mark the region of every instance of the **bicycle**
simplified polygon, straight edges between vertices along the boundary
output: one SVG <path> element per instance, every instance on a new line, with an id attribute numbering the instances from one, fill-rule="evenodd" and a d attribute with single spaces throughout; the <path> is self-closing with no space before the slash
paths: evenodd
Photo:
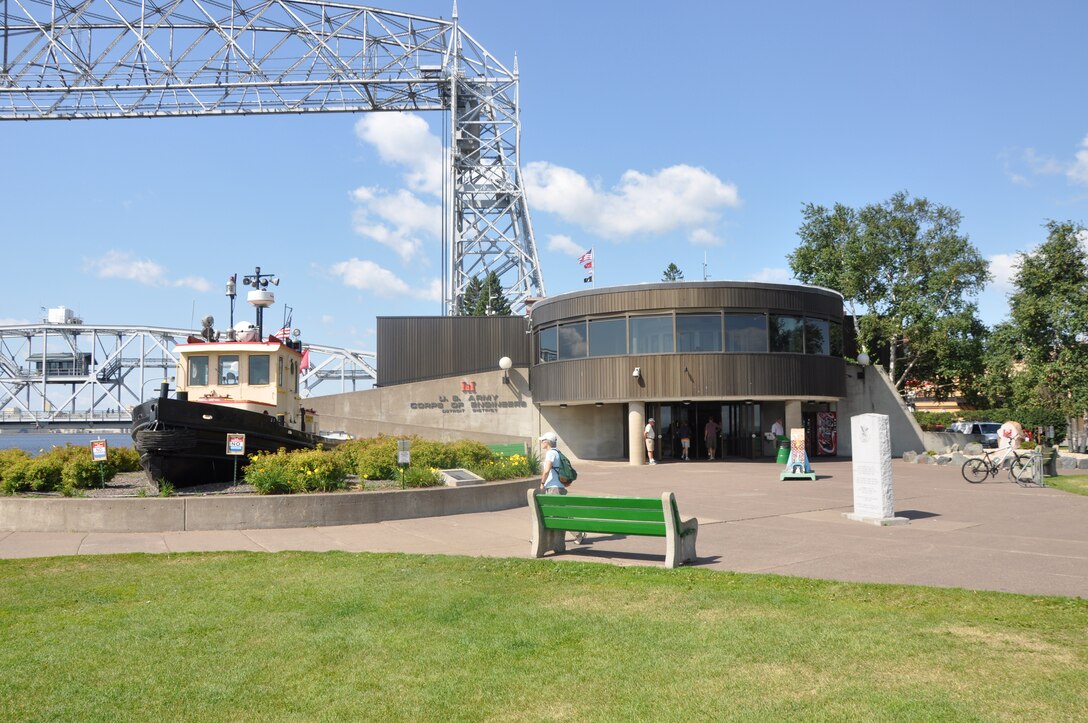
<path id="1" fill-rule="evenodd" d="M 1034 473 L 1034 452 L 1024 455 L 1020 455 L 1011 448 L 998 457 L 992 457 L 988 450 L 983 450 L 984 459 L 976 458 L 967 460 L 961 468 L 961 472 L 966 481 L 974 484 L 981 483 L 989 477 L 996 477 L 1008 461 L 1008 473 L 1011 481 L 1021 484 L 1032 481 Z"/>

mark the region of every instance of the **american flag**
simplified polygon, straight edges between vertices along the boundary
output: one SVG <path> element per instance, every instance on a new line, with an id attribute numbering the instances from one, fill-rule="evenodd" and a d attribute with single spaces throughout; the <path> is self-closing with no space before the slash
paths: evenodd
<path id="1" fill-rule="evenodd" d="M 285 342 L 290 339 L 291 332 L 291 328 L 289 323 L 272 335 L 280 339 Z"/>
<path id="2" fill-rule="evenodd" d="M 579 263 L 581 263 L 585 269 L 593 269 L 593 251 L 594 250 L 590 249 L 583 254 L 579 259 Z"/>

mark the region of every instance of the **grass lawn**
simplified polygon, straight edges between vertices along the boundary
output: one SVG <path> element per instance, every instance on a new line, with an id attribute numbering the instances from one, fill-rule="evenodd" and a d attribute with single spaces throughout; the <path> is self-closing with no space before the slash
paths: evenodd
<path id="1" fill-rule="evenodd" d="M 1061 476 L 1044 478 L 1047 486 L 1077 494 L 1088 495 L 1088 475 L 1063 475 Z"/>
<path id="2" fill-rule="evenodd" d="M 0 711 L 7 720 L 485 720 L 709 720 L 737 718 L 1084 720 L 1088 687 L 1088 600 L 723 573 L 697 569 L 623 568 L 605 564 L 331 552 L 95 556 L 0 561 Z"/>

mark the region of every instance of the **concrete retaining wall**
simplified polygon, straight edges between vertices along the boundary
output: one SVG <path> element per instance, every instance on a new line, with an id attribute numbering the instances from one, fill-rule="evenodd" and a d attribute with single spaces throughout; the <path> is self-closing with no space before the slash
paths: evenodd
<path id="1" fill-rule="evenodd" d="M 0 531 L 47 532 L 159 532 L 197 530 L 230 530 L 311 527 L 370 523 L 390 520 L 503 510 L 526 505 L 526 490 L 538 484 L 536 479 L 485 483 L 479 485 L 402 490 L 273 496 L 242 495 L 160 498 L 89 498 L 82 499 L 0 498 Z"/>

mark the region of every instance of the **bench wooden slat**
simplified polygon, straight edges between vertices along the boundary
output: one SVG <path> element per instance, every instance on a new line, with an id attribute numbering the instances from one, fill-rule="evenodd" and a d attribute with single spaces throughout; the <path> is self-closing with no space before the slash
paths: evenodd
<path id="1" fill-rule="evenodd" d="M 545 528 L 559 530 L 647 536 L 666 537 L 666 527 L 663 522 L 648 522 L 628 520 L 576 519 L 550 518 L 545 521 Z"/>
<path id="2" fill-rule="evenodd" d="M 541 502 L 554 506 L 573 507 L 610 507 L 632 509 L 653 509 L 662 510 L 661 500 L 653 498 L 625 497 L 602 497 L 575 495 L 568 494 L 566 495 L 546 495 L 542 496 Z"/>
<path id="3" fill-rule="evenodd" d="M 542 514 L 546 520 L 555 518 L 582 519 L 631 520 L 636 521 L 664 523 L 664 516 L 660 504 L 657 509 L 619 509 L 612 507 L 583 507 L 573 508 L 549 504 L 547 500 L 541 500 L 540 505 Z"/>

